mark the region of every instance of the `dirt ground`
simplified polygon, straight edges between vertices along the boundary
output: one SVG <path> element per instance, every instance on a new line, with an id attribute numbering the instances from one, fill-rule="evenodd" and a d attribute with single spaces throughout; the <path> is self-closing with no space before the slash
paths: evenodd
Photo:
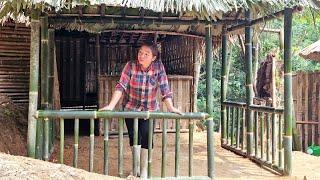
<path id="1" fill-rule="evenodd" d="M 27 126 L 27 108 L 24 106 L 20 106 L 13 104 L 9 98 L 5 96 L 0 93 L 0 125 L 1 129 L 0 134 L 0 152 L 4 152 L 8 154 L 19 155 L 26 155 L 26 148 Z"/>
<path id="2" fill-rule="evenodd" d="M 231 152 L 220 147 L 219 134 L 215 133 L 215 175 L 216 179 L 262 179 L 260 178 L 269 179 L 320 179 L 320 158 L 312 156 L 299 152 L 294 152 L 293 161 L 293 173 L 291 177 L 281 177 L 270 172 L 262 168 L 256 164 L 245 158 L 238 156 Z M 207 176 L 206 136 L 206 132 L 195 132 L 194 137 L 194 170 L 193 172 L 195 176 Z M 155 134 L 155 146 L 153 152 L 153 160 L 152 172 L 153 176 L 159 177 L 161 174 L 161 134 Z M 114 137 L 110 139 L 109 153 L 110 163 L 109 171 L 111 176 L 118 176 L 118 160 L 118 149 L 117 145 L 118 139 Z M 181 133 L 181 150 L 180 173 L 181 176 L 188 176 L 188 133 Z M 85 136 L 80 138 L 79 149 L 79 167 L 88 171 L 89 161 L 89 138 Z M 95 141 L 94 172 L 101 173 L 103 172 L 103 137 L 99 137 L 95 136 Z M 172 133 L 168 133 L 168 151 L 166 168 L 167 176 L 174 176 L 174 145 L 175 135 Z M 128 137 L 124 137 L 124 175 L 128 176 L 131 170 L 131 153 L 130 148 L 128 145 Z M 73 138 L 69 135 L 65 140 L 65 163 L 72 166 L 73 158 Z M 57 162 L 58 158 L 55 151 L 52 161 Z"/>
<path id="3" fill-rule="evenodd" d="M 73 161 L 73 137 L 69 135 L 65 139 L 65 162 L 67 166 L 59 164 L 55 164 L 28 158 L 22 157 L 26 155 L 27 108 L 14 105 L 10 100 L 0 94 L 0 126 L 2 129 L 0 132 L 0 151 L 8 154 L 0 153 L 0 179 L 118 179 L 114 177 L 100 175 L 103 171 L 103 137 L 95 136 L 94 171 L 99 174 L 91 173 L 70 167 Z M 215 179 L 294 179 L 320 179 L 320 157 L 311 156 L 301 152 L 293 152 L 293 169 L 291 177 L 280 177 L 264 169 L 247 159 L 233 153 L 220 147 L 220 136 L 216 132 L 215 137 Z M 206 132 L 195 132 L 193 151 L 194 149 L 193 165 L 194 169 L 193 174 L 196 176 L 207 176 L 207 165 Z M 109 148 L 109 174 L 112 176 L 118 176 L 118 140 L 116 136 L 110 137 Z M 161 146 L 162 135 L 158 133 L 154 137 L 154 143 L 152 172 L 153 176 L 159 177 L 161 173 Z M 79 160 L 78 165 L 80 169 L 88 170 L 89 162 L 89 136 L 81 136 L 79 144 Z M 188 133 L 181 133 L 180 176 L 188 176 Z M 175 134 L 168 133 L 166 176 L 174 176 L 174 146 Z M 131 152 L 128 144 L 128 136 L 124 137 L 124 177 L 128 176 L 131 170 Z M 58 162 L 59 142 L 57 138 L 55 145 L 55 150 L 51 158 L 51 162 Z M 6 154 L 21 155 L 19 156 L 12 156 Z"/>

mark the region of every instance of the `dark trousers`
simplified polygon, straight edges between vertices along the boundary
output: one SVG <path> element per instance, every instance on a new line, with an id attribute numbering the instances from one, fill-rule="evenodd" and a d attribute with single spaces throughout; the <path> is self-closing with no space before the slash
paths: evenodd
<path id="1" fill-rule="evenodd" d="M 142 119 L 138 119 L 138 145 L 141 145 L 142 148 L 147 149 L 148 149 L 148 144 L 149 126 L 149 119 L 147 120 Z M 134 130 L 134 119 L 128 118 L 126 118 L 125 121 L 128 131 L 129 137 L 130 146 L 133 146 Z M 152 149 L 153 147 L 153 137 L 152 139 Z M 153 128 L 152 132 L 153 133 L 154 132 L 154 128 Z M 154 123 L 153 124 L 154 126 Z"/>

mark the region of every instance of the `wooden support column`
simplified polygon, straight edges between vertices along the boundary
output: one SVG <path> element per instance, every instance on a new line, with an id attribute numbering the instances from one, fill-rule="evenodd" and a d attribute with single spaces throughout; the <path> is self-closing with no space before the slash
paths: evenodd
<path id="1" fill-rule="evenodd" d="M 284 146 L 284 173 L 287 175 L 291 175 L 292 171 L 292 114 L 292 107 L 293 103 L 292 92 L 292 69 L 291 52 L 292 24 L 292 15 L 293 9 L 289 8 L 286 8 L 284 12 L 284 68 L 284 134 L 283 138 Z"/>
<path id="2" fill-rule="evenodd" d="M 227 134 L 227 125 L 226 121 L 227 117 L 226 110 L 226 106 L 223 106 L 222 104 L 225 100 L 226 102 L 227 88 L 227 80 L 228 64 L 227 51 L 227 36 L 225 27 L 224 27 L 222 36 L 222 40 L 221 55 L 222 60 L 221 79 L 221 97 L 220 101 L 221 105 L 221 144 L 226 144 L 227 142 L 227 138 L 226 140 Z"/>
<path id="3" fill-rule="evenodd" d="M 213 125 L 214 127 L 212 115 L 213 113 L 213 92 L 212 88 L 213 62 L 213 56 L 212 35 L 212 26 L 211 24 L 207 24 L 205 28 L 206 36 L 205 35 L 206 57 L 206 110 L 209 115 L 210 113 L 210 118 L 206 121 L 208 121 L 207 130 L 207 139 L 208 159 L 208 176 L 211 178 L 215 177 L 214 176 L 214 154 L 213 147 L 214 149 Z"/>
<path id="4" fill-rule="evenodd" d="M 253 154 L 253 114 L 251 110 L 250 111 L 249 106 L 253 104 L 253 99 L 252 70 L 252 27 L 250 26 L 251 18 L 251 13 L 248 9 L 245 13 L 246 21 L 247 19 L 248 23 L 245 28 L 245 48 L 246 76 L 246 105 L 247 105 L 246 109 L 247 139 L 247 156 L 252 156 Z"/>
<path id="5" fill-rule="evenodd" d="M 37 110 L 38 104 L 38 94 L 39 72 L 39 64 L 40 42 L 40 23 L 38 13 L 33 11 L 32 14 L 31 25 L 30 23 L 31 29 L 31 33 L 30 56 L 30 71 L 29 94 L 29 101 L 28 120 L 28 124 L 27 147 L 27 151 L 28 157 L 30 157 L 35 158 L 36 146 L 36 135 L 37 121 L 35 117 L 34 117 Z"/>

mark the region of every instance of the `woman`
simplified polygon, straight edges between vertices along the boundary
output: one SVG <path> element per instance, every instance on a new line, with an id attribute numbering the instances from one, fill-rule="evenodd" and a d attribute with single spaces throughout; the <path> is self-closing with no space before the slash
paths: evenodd
<path id="1" fill-rule="evenodd" d="M 144 43 L 139 50 L 138 53 L 137 61 L 133 62 L 131 61 L 126 64 L 123 70 L 119 81 L 112 96 L 111 100 L 108 105 L 99 110 L 113 110 L 121 97 L 124 94 L 123 104 L 122 105 L 125 111 L 156 111 L 160 109 L 156 98 L 158 88 L 159 88 L 164 102 L 169 112 L 182 114 L 178 109 L 173 106 L 172 99 L 172 93 L 169 88 L 167 76 L 163 65 L 161 61 L 157 59 L 159 53 L 156 44 L 148 43 Z M 141 164 L 140 169 L 140 177 L 145 179 L 147 176 L 147 167 L 148 145 L 148 128 L 149 120 L 139 119 L 138 122 L 138 144 L 142 147 L 140 160 Z M 130 141 L 130 145 L 132 150 L 133 142 L 133 119 L 125 119 Z M 138 154 L 140 155 L 140 150 L 138 150 Z"/>

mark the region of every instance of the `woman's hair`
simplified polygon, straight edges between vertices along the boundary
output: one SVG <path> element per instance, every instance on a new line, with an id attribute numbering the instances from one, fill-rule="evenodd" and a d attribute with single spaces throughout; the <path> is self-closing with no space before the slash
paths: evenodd
<path id="1" fill-rule="evenodd" d="M 159 50 L 158 49 L 157 44 L 156 44 L 152 42 L 143 42 L 141 46 L 141 47 L 144 46 L 149 47 L 151 50 L 154 57 L 155 55 L 158 59 L 159 54 Z"/>

